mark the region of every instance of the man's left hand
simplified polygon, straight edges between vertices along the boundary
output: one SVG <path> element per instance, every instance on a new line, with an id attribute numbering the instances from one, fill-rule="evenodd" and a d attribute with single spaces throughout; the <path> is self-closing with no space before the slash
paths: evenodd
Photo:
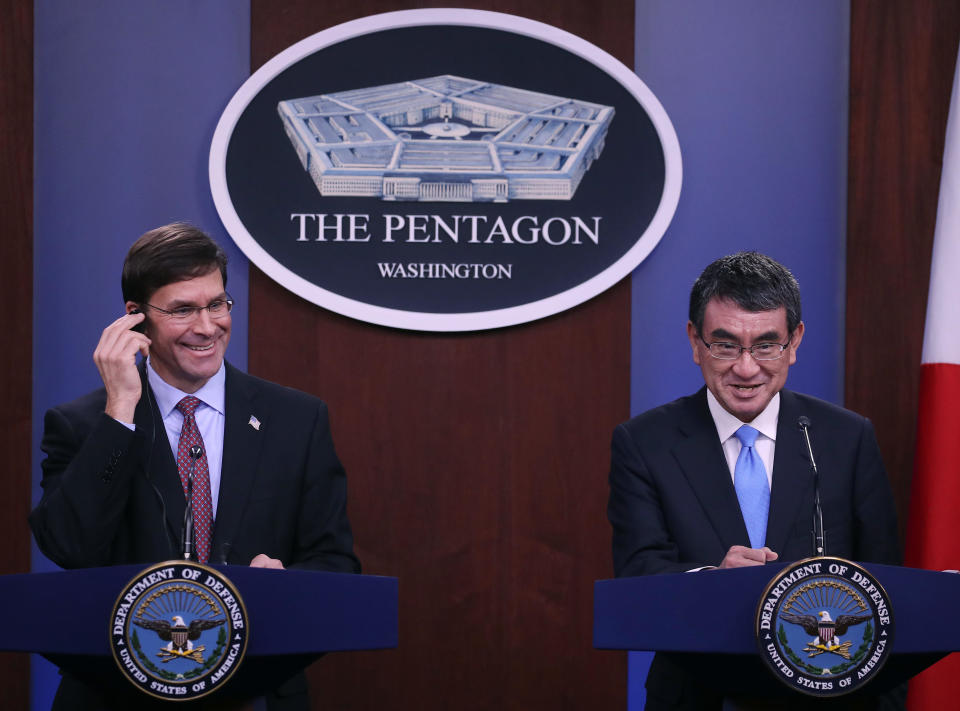
<path id="1" fill-rule="evenodd" d="M 284 569 L 284 566 L 279 559 L 272 558 L 264 554 L 259 554 L 250 562 L 250 567 L 280 569 Z"/>

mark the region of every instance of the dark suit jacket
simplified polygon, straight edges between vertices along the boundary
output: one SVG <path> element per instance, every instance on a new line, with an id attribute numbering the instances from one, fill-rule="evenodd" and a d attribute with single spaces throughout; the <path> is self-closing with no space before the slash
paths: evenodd
<path id="1" fill-rule="evenodd" d="M 281 560 L 285 566 L 342 572 L 360 572 L 346 510 L 346 476 L 333 447 L 326 405 L 315 397 L 244 374 L 227 364 L 225 384 L 225 424 L 221 483 L 211 548 L 211 562 L 246 565 L 260 552 Z M 107 396 L 102 389 L 46 412 L 41 448 L 47 455 L 42 465 L 43 497 L 28 519 L 41 551 L 62 568 L 77 568 L 135 563 L 146 564 L 179 557 L 180 535 L 186 502 L 162 419 L 143 376 L 144 393 L 135 412 L 135 433 L 103 413 Z M 250 424 L 251 415 L 260 422 L 259 430 Z"/>
<path id="2" fill-rule="evenodd" d="M 613 528 L 614 569 L 617 577 L 681 572 L 704 566 L 717 566 L 732 545 L 750 545 L 731 477 L 703 390 L 642 414 L 618 426 L 613 434 L 608 515 Z M 857 560 L 898 565 L 901 557 L 894 502 L 872 426 L 866 418 L 815 398 L 783 390 L 778 421 L 766 545 L 779 554 L 779 561 L 796 560 L 812 556 L 813 479 L 806 448 L 796 420 L 803 414 L 811 420 L 810 433 L 820 477 L 827 554 Z M 661 673 L 666 661 L 658 655 L 648 681 L 648 690 L 670 696 L 690 680 Z"/>

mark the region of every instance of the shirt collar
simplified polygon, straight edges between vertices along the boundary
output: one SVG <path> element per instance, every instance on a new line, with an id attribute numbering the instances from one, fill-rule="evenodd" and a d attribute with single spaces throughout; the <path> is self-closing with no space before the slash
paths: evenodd
<path id="1" fill-rule="evenodd" d="M 181 399 L 191 394 L 198 398 L 203 404 L 212 408 L 222 415 L 225 415 L 225 366 L 223 362 L 217 372 L 195 393 L 186 393 L 169 384 L 160 377 L 153 368 L 148 357 L 146 371 L 149 384 L 156 398 L 158 408 L 163 419 L 167 418 L 172 412 Z"/>
<path id="2" fill-rule="evenodd" d="M 723 408 L 712 392 L 708 388 L 707 393 L 708 406 L 716 427 L 721 443 L 730 438 L 744 423 Z M 779 414 L 780 396 L 779 391 L 774 396 L 763 411 L 749 424 L 770 440 L 776 441 L 776 434 Z"/>

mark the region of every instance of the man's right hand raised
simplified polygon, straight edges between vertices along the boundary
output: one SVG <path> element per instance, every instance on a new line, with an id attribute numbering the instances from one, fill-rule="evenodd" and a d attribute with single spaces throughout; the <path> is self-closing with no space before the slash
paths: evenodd
<path id="1" fill-rule="evenodd" d="M 729 550 L 720 564 L 718 568 L 730 568 L 762 565 L 777 559 L 779 555 L 766 546 L 760 549 L 754 549 L 743 546 L 732 546 Z"/>
<path id="2" fill-rule="evenodd" d="M 123 423 L 133 423 L 135 408 L 141 396 L 142 390 L 140 375 L 136 365 L 136 354 L 140 351 L 146 358 L 151 341 L 147 336 L 131 329 L 145 320 L 144 313 L 130 313 L 121 317 L 105 328 L 94 352 L 93 357 L 106 389 L 107 397 L 105 410 L 106 414 Z"/>

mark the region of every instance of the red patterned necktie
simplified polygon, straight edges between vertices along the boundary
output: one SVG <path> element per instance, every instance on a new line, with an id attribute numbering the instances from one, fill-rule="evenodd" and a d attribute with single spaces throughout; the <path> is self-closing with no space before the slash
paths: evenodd
<path id="1" fill-rule="evenodd" d="M 207 563 L 209 558 L 213 517 L 211 491 L 206 453 L 200 432 L 195 419 L 195 412 L 201 401 L 193 396 L 186 396 L 175 406 L 183 415 L 183 422 L 177 452 L 177 463 L 179 475 L 184 489 L 185 496 L 188 496 L 188 477 L 193 460 L 190 455 L 190 449 L 194 446 L 199 446 L 202 452 L 201 456 L 197 459 L 193 477 L 193 506 L 195 557 L 200 563 Z"/>

